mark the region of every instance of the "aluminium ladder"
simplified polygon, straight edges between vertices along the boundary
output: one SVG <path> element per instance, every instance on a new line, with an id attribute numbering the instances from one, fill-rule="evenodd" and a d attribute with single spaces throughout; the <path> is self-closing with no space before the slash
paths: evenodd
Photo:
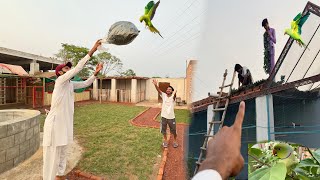
<path id="1" fill-rule="evenodd" d="M 222 128 L 224 121 L 227 109 L 228 106 L 231 93 L 233 84 L 234 82 L 236 72 L 234 71 L 232 79 L 230 84 L 225 85 L 225 82 L 227 74 L 227 70 L 225 70 L 225 72 L 223 76 L 223 80 L 222 85 L 223 86 L 219 87 L 220 91 L 218 98 L 216 98 L 215 105 L 213 111 L 213 117 L 211 121 L 210 123 L 209 121 L 209 129 L 205 135 L 205 139 L 201 148 L 200 149 L 200 154 L 196 163 L 195 172 L 194 170 L 194 175 L 196 174 L 198 170 L 201 163 L 203 157 L 205 153 L 207 146 L 208 139 L 211 137 L 214 137 L 214 131 L 212 136 L 211 133 L 214 127 L 214 124 L 219 124 L 219 129 L 218 131 Z M 220 112 L 223 111 L 223 113 L 220 121 L 216 121 L 215 118 L 215 116 L 216 112 Z M 223 89 L 227 87 L 229 87 L 229 91 L 227 95 L 225 96 L 223 92 Z M 220 108 L 219 105 L 221 101 L 225 101 L 225 104 L 223 108 Z"/>

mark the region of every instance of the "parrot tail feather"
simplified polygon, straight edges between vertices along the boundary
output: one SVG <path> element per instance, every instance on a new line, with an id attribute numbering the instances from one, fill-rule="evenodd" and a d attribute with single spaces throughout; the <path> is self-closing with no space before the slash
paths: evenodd
<path id="1" fill-rule="evenodd" d="M 159 31 L 153 26 L 150 26 L 149 29 L 151 32 L 156 33 L 157 33 L 163 38 Z"/>

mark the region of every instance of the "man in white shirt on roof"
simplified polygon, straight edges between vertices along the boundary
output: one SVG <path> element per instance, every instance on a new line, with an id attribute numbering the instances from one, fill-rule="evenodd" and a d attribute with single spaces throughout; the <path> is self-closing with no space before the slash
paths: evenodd
<path id="1" fill-rule="evenodd" d="M 160 95 L 163 101 L 162 104 L 161 115 L 161 119 L 160 130 L 163 135 L 164 139 L 163 143 L 163 147 L 166 148 L 168 147 L 168 142 L 166 134 L 167 125 L 168 125 L 170 129 L 170 133 L 174 135 L 174 140 L 173 147 L 176 148 L 178 147 L 177 139 L 176 124 L 174 110 L 175 101 L 176 97 L 176 92 L 172 86 L 167 87 L 166 92 L 162 92 L 160 88 L 157 86 L 158 82 L 155 80 L 153 80 L 153 84 L 154 84 L 156 89 Z"/>
<path id="2" fill-rule="evenodd" d="M 43 180 L 63 179 L 66 167 L 66 155 L 67 145 L 73 141 L 73 125 L 74 103 L 74 90 L 84 88 L 90 86 L 96 78 L 99 72 L 103 68 L 103 64 L 98 64 L 94 73 L 90 78 L 83 82 L 74 82 L 70 80 L 81 71 L 87 62 L 101 44 L 99 40 L 98 40 L 93 47 L 85 57 L 79 61 L 75 68 L 71 69 L 72 65 L 70 62 L 58 65 L 55 72 L 56 72 L 57 77 L 52 95 L 51 106 L 50 110 L 46 118 L 44 126 L 43 141 Z"/>
<path id="3" fill-rule="evenodd" d="M 236 64 L 235 67 L 235 71 L 238 72 L 238 87 L 239 89 L 240 85 L 241 82 L 241 86 L 245 86 L 253 84 L 253 81 L 252 76 L 250 71 L 247 67 L 243 66 L 239 65 L 241 64 Z"/>
<path id="4" fill-rule="evenodd" d="M 209 140 L 207 149 L 206 158 L 201 164 L 198 173 L 191 180 L 225 180 L 231 177 L 238 175 L 242 169 L 244 165 L 244 160 L 242 156 L 240 151 L 241 145 L 241 141 L 242 125 L 244 117 L 245 111 L 245 102 L 240 102 L 239 109 L 234 123 L 231 127 L 225 126 L 216 134 L 214 138 Z"/>

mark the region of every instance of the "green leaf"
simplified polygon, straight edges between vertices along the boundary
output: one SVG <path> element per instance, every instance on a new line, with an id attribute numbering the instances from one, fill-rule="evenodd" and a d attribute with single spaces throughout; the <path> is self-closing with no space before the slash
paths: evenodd
<path id="1" fill-rule="evenodd" d="M 294 169 L 294 171 L 297 175 L 299 178 L 299 179 L 304 180 L 309 180 L 308 176 L 305 170 L 301 168 L 298 167 Z"/>
<path id="2" fill-rule="evenodd" d="M 315 150 L 317 151 L 312 152 L 312 153 L 314 157 L 317 161 L 319 164 L 320 162 L 320 149 Z"/>
<path id="3" fill-rule="evenodd" d="M 249 175 L 249 179 L 256 180 L 260 179 L 263 175 L 267 173 L 270 169 L 269 167 L 263 167 L 259 169 L 250 174 Z"/>
<path id="4" fill-rule="evenodd" d="M 317 163 L 316 165 L 316 162 L 312 159 L 309 158 L 305 159 L 301 161 L 300 162 L 297 167 L 301 168 L 302 167 L 320 167 Z"/>
<path id="5" fill-rule="evenodd" d="M 277 163 L 276 165 L 270 168 L 266 167 L 264 167 L 256 171 L 249 175 L 249 179 L 254 180 L 284 180 L 286 176 L 287 171 L 286 167 L 284 163 Z"/>
<path id="6" fill-rule="evenodd" d="M 251 155 L 252 155 L 259 158 L 259 156 L 260 158 L 262 154 L 262 150 L 257 148 L 250 148 L 249 152 L 250 154 Z"/>

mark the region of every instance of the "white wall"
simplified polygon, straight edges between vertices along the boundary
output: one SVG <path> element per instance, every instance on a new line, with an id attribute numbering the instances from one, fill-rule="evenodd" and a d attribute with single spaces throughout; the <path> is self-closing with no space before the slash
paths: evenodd
<path id="1" fill-rule="evenodd" d="M 176 91 L 177 89 L 177 97 L 181 97 L 182 100 L 186 100 L 185 83 L 185 78 L 154 78 L 155 79 L 159 82 L 168 82 Z M 146 91 L 146 100 L 151 101 L 157 101 L 158 99 L 158 94 L 152 82 L 153 78 L 148 79 L 146 83 L 147 88 Z"/>

